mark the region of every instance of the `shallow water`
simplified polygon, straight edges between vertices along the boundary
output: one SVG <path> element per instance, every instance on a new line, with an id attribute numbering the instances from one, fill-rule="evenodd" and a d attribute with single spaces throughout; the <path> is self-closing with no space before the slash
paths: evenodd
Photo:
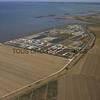
<path id="1" fill-rule="evenodd" d="M 63 25 L 70 23 L 75 23 L 78 21 L 72 20 L 59 20 L 54 18 L 54 17 L 67 16 L 82 15 L 95 12 L 100 11 L 100 4 L 94 3 L 60 3 L 36 2 L 0 2 L 0 42 L 1 42 L 16 38 L 26 35 L 27 35 L 31 32 L 39 32 L 44 30 L 50 28 Z"/>

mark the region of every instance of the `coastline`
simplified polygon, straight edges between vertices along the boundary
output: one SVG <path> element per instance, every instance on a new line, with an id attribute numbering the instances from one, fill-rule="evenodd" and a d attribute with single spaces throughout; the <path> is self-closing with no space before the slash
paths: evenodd
<path id="1" fill-rule="evenodd" d="M 61 17 L 54 17 L 54 19 L 58 19 L 58 20 L 65 20 L 65 21 L 69 19 L 75 20 L 76 22 L 73 23 L 67 23 L 63 25 L 55 25 L 54 27 L 46 28 L 36 32 L 36 31 L 33 31 L 28 33 L 24 33 L 23 35 L 19 35 L 19 36 L 17 36 L 17 38 L 15 37 L 16 38 L 8 39 L 8 40 L 3 40 L 3 42 L 0 43 L 3 43 L 7 41 L 14 40 L 14 39 L 19 39 L 19 38 L 26 38 L 26 37 L 29 37 L 31 36 L 38 33 L 44 32 L 55 28 L 61 28 L 71 24 L 72 25 L 72 24 L 81 24 L 81 25 L 87 25 L 88 26 L 88 25 L 94 25 L 95 24 L 96 25 L 96 24 L 100 24 L 99 21 L 97 21 L 97 23 L 95 22 L 95 19 L 92 19 L 92 17 L 100 15 L 100 12 L 99 11 L 95 13 L 92 14 L 88 14 L 83 16 L 81 15 L 81 16 L 79 15 L 78 16 L 61 16 Z M 88 17 L 90 18 L 90 21 L 87 19 Z M 98 20 L 99 20 L 99 19 Z"/>
<path id="2" fill-rule="evenodd" d="M 19 39 L 22 38 L 27 38 L 40 33 L 48 31 L 54 29 L 60 29 L 66 27 L 68 25 L 75 25 L 75 24 L 84 26 L 85 25 L 86 27 L 86 24 L 81 22 L 80 23 L 78 19 L 77 22 L 73 23 L 67 23 L 63 25 L 56 25 L 55 27 L 47 28 L 37 32 L 34 32 L 34 31 L 26 34 L 22 36 L 17 37 L 19 38 L 15 38 L 8 40 L 4 40 L 6 41 L 0 42 L 3 44 L 8 41 L 13 40 Z"/>

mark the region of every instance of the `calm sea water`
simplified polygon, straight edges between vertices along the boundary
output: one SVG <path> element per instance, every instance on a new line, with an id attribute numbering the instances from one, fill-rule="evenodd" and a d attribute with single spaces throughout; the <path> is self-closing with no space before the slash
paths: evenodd
<path id="1" fill-rule="evenodd" d="M 58 17 L 63 16 L 70 16 L 86 14 L 93 12 L 95 12 L 100 11 L 100 4 L 96 3 L 59 3 L 37 2 L 0 2 L 0 42 L 1 42 L 16 38 L 26 35 L 27 35 L 31 32 L 36 32 L 43 31 L 43 30 L 57 26 L 64 25 L 70 23 L 76 23 L 76 21 L 74 20 L 62 20 L 54 19 L 54 16 Z M 50 17 L 47 17 L 48 16 Z"/>

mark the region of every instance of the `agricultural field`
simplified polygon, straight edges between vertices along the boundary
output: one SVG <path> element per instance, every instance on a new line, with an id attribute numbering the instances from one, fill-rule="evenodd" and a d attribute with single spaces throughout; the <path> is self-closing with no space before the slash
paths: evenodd
<path id="1" fill-rule="evenodd" d="M 67 62 L 67 60 L 63 58 L 50 55 L 37 53 L 29 54 L 15 54 L 13 51 L 14 47 L 7 46 L 3 45 L 0 45 L 0 97 L 21 88 L 25 86 L 42 78 L 46 77 L 51 74 L 61 69 Z"/>
<path id="2" fill-rule="evenodd" d="M 58 79 L 58 99 L 56 100 L 100 100 L 100 94 L 99 96 L 100 90 L 100 26 L 98 25 L 90 25 L 89 28 L 90 31 L 94 33 L 95 33 L 96 37 L 96 41 L 94 47 L 84 56 L 80 59 L 78 63 L 76 63 L 70 71 L 68 71 L 66 75 L 62 76 Z"/>

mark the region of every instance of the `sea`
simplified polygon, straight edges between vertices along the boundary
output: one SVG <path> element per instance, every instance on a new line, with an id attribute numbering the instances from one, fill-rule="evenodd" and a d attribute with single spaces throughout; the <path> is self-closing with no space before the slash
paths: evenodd
<path id="1" fill-rule="evenodd" d="M 52 28 L 58 27 L 59 26 L 66 25 L 72 23 L 81 23 L 81 21 L 79 21 L 72 19 L 60 19 L 60 17 L 67 16 L 75 16 L 91 14 L 96 12 L 100 12 L 100 3 L 78 3 L 72 2 L 74 3 L 67 2 L 69 3 L 61 2 L 0 2 L 0 42 L 2 42 L 17 38 L 29 35 L 42 31 Z"/>

